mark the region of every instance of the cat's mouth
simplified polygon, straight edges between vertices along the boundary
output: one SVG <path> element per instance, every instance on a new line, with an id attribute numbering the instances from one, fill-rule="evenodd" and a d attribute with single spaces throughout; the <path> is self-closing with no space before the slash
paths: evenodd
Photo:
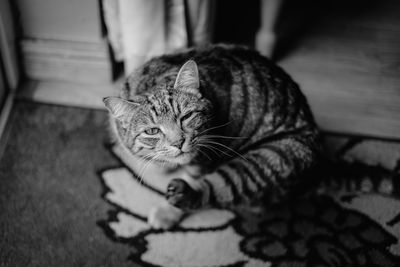
<path id="1" fill-rule="evenodd" d="M 177 162 L 178 163 L 182 164 L 186 164 L 190 162 L 193 157 L 193 154 L 189 152 L 180 152 L 179 154 L 174 157 L 174 158 Z"/>
<path id="2" fill-rule="evenodd" d="M 153 157 L 153 161 L 158 164 L 166 165 L 184 165 L 189 163 L 194 159 L 196 155 L 196 151 L 192 149 L 192 150 L 187 152 L 181 151 L 176 151 L 164 154 L 158 155 Z"/>
<path id="3" fill-rule="evenodd" d="M 166 156 L 165 161 L 170 162 L 168 163 L 182 165 L 187 164 L 192 160 L 194 156 L 192 152 L 182 152 L 181 150 L 181 152 L 173 156 L 167 157 Z"/>

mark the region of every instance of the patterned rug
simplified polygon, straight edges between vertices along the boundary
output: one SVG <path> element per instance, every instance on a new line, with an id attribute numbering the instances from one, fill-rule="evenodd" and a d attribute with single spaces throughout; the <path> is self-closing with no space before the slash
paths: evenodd
<path id="1" fill-rule="evenodd" d="M 102 198 L 113 206 L 106 219 L 98 223 L 113 241 L 123 243 L 130 247 L 131 253 L 126 259 L 144 266 L 319 266 L 400 266 L 400 200 L 391 194 L 385 194 L 399 191 L 398 182 L 394 186 L 388 180 L 400 181 L 400 143 L 361 139 L 334 137 L 327 137 L 325 141 L 330 164 L 326 171 L 327 182 L 319 187 L 318 193 L 296 198 L 291 201 L 273 206 L 266 212 L 261 213 L 244 208 L 233 211 L 212 209 L 200 211 L 185 218 L 176 229 L 168 231 L 154 230 L 145 222 L 150 208 L 163 200 L 162 193 L 168 182 L 155 166 L 144 166 L 130 158 L 122 148 L 117 146 L 110 147 L 110 151 L 121 161 L 119 166 L 105 169 L 99 173 L 105 190 Z M 369 193 L 371 188 L 378 189 L 380 193 Z M 143 173 L 143 180 L 136 177 L 138 172 Z"/>

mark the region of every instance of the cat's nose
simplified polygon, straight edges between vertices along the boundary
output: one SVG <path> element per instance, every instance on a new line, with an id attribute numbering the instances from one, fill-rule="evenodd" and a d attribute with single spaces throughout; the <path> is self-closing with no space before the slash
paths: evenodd
<path id="1" fill-rule="evenodd" d="M 182 138 L 182 139 L 176 141 L 172 144 L 171 145 L 179 149 L 182 149 L 182 147 L 185 141 L 186 140 Z"/>

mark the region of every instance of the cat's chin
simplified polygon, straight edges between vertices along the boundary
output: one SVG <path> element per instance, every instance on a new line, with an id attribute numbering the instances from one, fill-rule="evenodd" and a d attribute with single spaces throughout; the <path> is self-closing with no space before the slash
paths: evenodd
<path id="1" fill-rule="evenodd" d="M 192 161 L 193 157 L 193 154 L 191 153 L 183 153 L 175 157 L 172 157 L 164 160 L 165 164 L 169 164 L 172 166 L 184 165 L 188 164 Z"/>

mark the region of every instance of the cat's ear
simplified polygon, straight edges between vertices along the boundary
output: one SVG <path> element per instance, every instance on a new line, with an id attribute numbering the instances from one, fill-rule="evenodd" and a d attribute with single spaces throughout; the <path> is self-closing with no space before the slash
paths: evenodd
<path id="1" fill-rule="evenodd" d="M 114 118 L 121 120 L 125 120 L 123 119 L 127 117 L 127 115 L 132 113 L 140 104 L 136 102 L 129 101 L 118 97 L 107 97 L 103 99 L 103 101 L 106 107 Z"/>
<path id="2" fill-rule="evenodd" d="M 174 85 L 174 89 L 178 89 L 185 90 L 191 93 L 198 94 L 199 92 L 199 76 L 197 64 L 193 60 L 189 60 L 183 65 L 179 71 Z"/>

